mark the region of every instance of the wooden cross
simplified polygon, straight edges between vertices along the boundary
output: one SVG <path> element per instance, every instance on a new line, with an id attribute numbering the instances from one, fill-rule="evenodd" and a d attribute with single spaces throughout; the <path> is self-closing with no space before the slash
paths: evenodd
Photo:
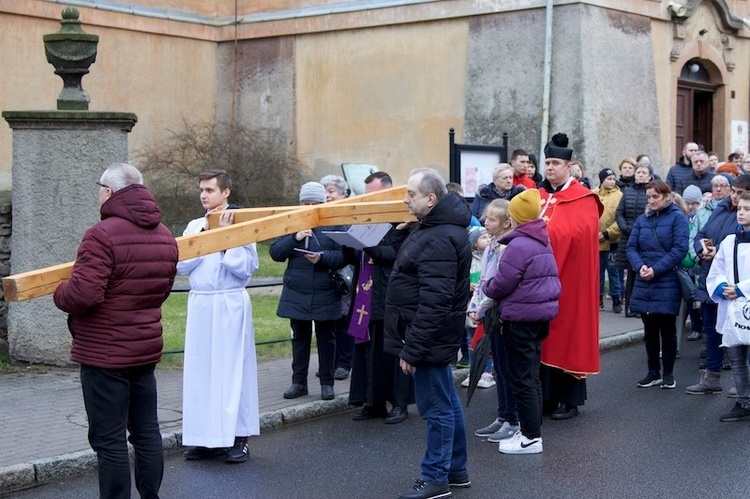
<path id="1" fill-rule="evenodd" d="M 232 210 L 234 214 L 234 222 L 232 226 L 218 227 L 219 213 L 208 214 L 208 223 L 211 230 L 176 238 L 179 252 L 179 260 L 193 258 L 255 242 L 262 241 L 311 228 L 323 226 L 402 222 L 415 219 L 407 210 L 403 201 L 405 194 L 405 186 L 399 186 L 319 205 L 258 208 Z M 5 277 L 2 281 L 5 300 L 9 302 L 22 301 L 51 294 L 62 283 L 70 278 L 74 262 L 71 262 Z"/>

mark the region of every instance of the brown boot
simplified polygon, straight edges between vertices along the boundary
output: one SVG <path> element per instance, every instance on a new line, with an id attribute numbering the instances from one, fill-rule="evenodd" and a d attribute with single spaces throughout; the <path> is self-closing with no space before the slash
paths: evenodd
<path id="1" fill-rule="evenodd" d="M 686 393 L 700 395 L 704 394 L 721 393 L 722 389 L 720 378 L 721 372 L 712 372 L 705 370 L 699 383 L 686 388 Z"/>

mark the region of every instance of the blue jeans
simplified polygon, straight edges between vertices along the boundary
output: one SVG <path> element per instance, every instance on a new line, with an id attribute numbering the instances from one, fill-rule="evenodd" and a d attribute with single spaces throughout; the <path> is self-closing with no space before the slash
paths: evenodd
<path id="1" fill-rule="evenodd" d="M 518 424 L 518 412 L 513 390 L 510 383 L 507 359 L 505 349 L 506 347 L 503 338 L 503 334 L 497 333 L 492 335 L 492 358 L 497 376 L 496 383 L 496 388 L 498 400 L 498 418 L 511 424 Z"/>
<path id="2" fill-rule="evenodd" d="M 620 298 L 622 295 L 622 270 L 615 267 L 613 262 L 610 261 L 610 255 L 614 255 L 616 249 L 616 245 L 612 245 L 614 248 L 609 251 L 599 251 L 600 258 L 599 275 L 600 288 L 599 295 L 604 297 L 605 293 L 605 272 L 609 279 L 609 295 L 613 298 Z"/>
<path id="3" fill-rule="evenodd" d="M 732 366 L 732 371 L 737 391 L 737 401 L 743 409 L 750 409 L 750 368 L 748 364 L 748 351 L 749 349 L 747 345 L 738 345 L 740 346 L 729 347 L 726 349 Z"/>
<path id="4" fill-rule="evenodd" d="M 157 391 L 153 365 L 122 369 L 110 369 L 81 365 L 80 376 L 85 408 L 89 422 L 88 436 L 91 447 L 97 453 L 100 497 L 129 499 L 131 495 L 130 467 L 126 437 L 126 430 L 130 433 L 129 440 L 135 449 L 135 484 L 141 498 L 157 498 L 163 475 L 163 446 L 157 418 Z"/>
<path id="5" fill-rule="evenodd" d="M 463 410 L 457 394 L 450 365 L 443 366 L 418 366 L 414 374 L 416 404 L 420 415 L 427 423 L 427 447 L 421 465 L 422 472 L 420 478 L 428 483 L 447 484 L 449 473 L 461 473 L 466 471 L 467 461 L 467 447 Z"/>
<path id="6" fill-rule="evenodd" d="M 722 341 L 722 335 L 715 330 L 716 325 L 718 305 L 713 303 L 702 303 L 703 319 L 703 325 L 706 342 L 706 360 L 705 365 L 707 371 L 717 373 L 721 372 L 724 353 L 723 349 L 720 345 Z"/>

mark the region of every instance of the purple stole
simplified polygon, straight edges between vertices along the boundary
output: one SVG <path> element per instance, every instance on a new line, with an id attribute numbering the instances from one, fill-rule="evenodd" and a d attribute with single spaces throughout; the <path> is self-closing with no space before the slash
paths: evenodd
<path id="1" fill-rule="evenodd" d="M 354 338 L 356 344 L 364 343 L 370 340 L 369 331 L 369 326 L 371 311 L 373 277 L 373 261 L 364 251 L 360 251 L 360 267 L 358 275 L 350 321 L 347 333 Z"/>

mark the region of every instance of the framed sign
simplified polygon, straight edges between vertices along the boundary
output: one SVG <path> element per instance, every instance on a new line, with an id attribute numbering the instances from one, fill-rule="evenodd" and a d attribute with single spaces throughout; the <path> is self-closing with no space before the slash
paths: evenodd
<path id="1" fill-rule="evenodd" d="M 341 166 L 345 179 L 347 182 L 353 195 L 357 195 L 364 194 L 365 190 L 365 185 L 364 180 L 371 174 L 380 171 L 378 167 L 374 165 L 353 163 L 343 163 Z"/>
<path id="2" fill-rule="evenodd" d="M 479 186 L 492 182 L 492 172 L 498 164 L 507 162 L 508 156 L 508 135 L 505 131 L 502 135 L 503 146 L 461 144 L 455 143 L 455 132 L 452 127 L 449 132 L 450 158 L 450 166 L 449 171 L 450 181 L 459 183 L 464 191 L 464 197 L 473 198 Z"/>

